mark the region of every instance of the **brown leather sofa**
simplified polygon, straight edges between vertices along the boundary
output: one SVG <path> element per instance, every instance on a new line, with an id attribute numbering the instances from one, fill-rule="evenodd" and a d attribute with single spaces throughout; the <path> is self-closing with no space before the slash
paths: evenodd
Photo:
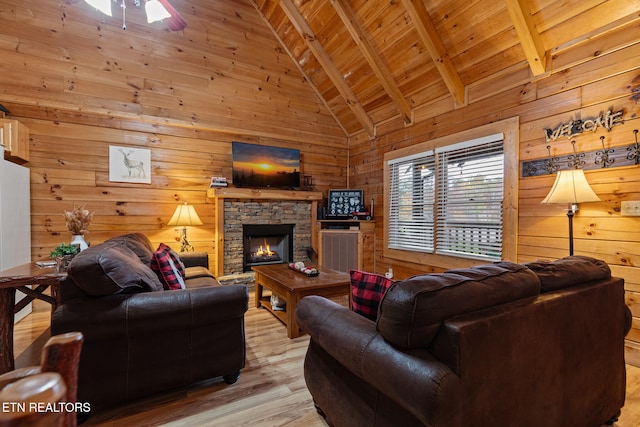
<path id="1" fill-rule="evenodd" d="M 436 274 L 421 275 L 393 283 L 381 300 L 376 323 L 329 300 L 315 296 L 306 297 L 298 305 L 296 314 L 299 324 L 311 337 L 303 369 L 306 383 L 318 409 L 332 426 L 493 426 L 600 426 L 617 418 L 625 399 L 624 337 L 630 326 L 630 313 L 624 302 L 623 280 L 611 277 L 609 268 L 604 262 L 584 257 L 571 257 L 553 262 L 540 262 L 523 265 L 505 262 Z"/>
<path id="2" fill-rule="evenodd" d="M 59 303 L 52 316 L 51 329 L 52 335 L 79 330 L 85 337 L 80 361 L 78 380 L 78 401 L 90 404 L 92 409 L 129 401 L 163 391 L 189 385 L 199 381 L 222 376 L 227 383 L 235 383 L 245 363 L 245 345 L 244 314 L 248 308 L 248 290 L 243 284 L 221 286 L 208 270 L 207 252 L 179 253 L 185 265 L 186 289 L 164 290 L 161 282 L 149 266 L 154 249 L 146 236 L 136 233 L 117 237 L 83 251 L 72 260 L 69 269 L 69 278 L 61 284 L 58 297 Z"/>

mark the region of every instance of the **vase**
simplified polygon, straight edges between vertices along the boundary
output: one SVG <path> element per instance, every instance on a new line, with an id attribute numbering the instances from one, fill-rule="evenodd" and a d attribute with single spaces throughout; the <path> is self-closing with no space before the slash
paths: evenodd
<path id="1" fill-rule="evenodd" d="M 84 240 L 84 236 L 81 234 L 74 234 L 70 243 L 72 245 L 78 245 L 80 250 L 81 251 L 82 251 L 88 248 L 88 243 Z"/>

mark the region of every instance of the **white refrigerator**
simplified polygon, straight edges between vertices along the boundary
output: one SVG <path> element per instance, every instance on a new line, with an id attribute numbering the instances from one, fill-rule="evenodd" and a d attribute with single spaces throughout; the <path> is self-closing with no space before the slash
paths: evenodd
<path id="1" fill-rule="evenodd" d="M 29 168 L 4 160 L 4 150 L 0 147 L 0 271 L 22 264 L 31 262 L 30 188 L 30 175 Z M 31 312 L 31 303 L 17 314 L 14 321 L 18 321 Z M 25 296 L 22 292 L 16 291 L 16 303 Z"/>

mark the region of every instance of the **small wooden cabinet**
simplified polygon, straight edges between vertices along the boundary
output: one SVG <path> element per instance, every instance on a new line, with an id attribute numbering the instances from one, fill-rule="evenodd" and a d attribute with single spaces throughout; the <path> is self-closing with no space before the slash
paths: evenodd
<path id="1" fill-rule="evenodd" d="M 5 149 L 5 158 L 16 163 L 24 163 L 28 162 L 30 158 L 29 151 L 29 131 L 27 126 L 17 120 L 12 119 L 0 118 L 0 143 L 4 145 Z"/>
<path id="2" fill-rule="evenodd" d="M 346 273 L 350 269 L 357 269 L 371 272 L 375 272 L 374 256 L 375 222 L 371 221 L 345 220 L 319 220 L 317 225 L 318 233 L 318 265 Z"/>

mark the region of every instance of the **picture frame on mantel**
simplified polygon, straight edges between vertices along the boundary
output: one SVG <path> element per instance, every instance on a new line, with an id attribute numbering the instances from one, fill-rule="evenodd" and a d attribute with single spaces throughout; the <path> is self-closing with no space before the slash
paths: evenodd
<path id="1" fill-rule="evenodd" d="M 120 146 L 109 146 L 109 182 L 116 182 L 139 183 L 151 184 L 151 150 Z"/>

